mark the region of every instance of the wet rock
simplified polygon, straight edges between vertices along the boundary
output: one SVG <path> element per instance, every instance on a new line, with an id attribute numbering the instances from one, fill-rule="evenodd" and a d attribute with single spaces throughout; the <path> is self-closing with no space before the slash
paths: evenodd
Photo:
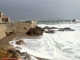
<path id="1" fill-rule="evenodd" d="M 60 29 L 56 27 L 52 27 L 46 26 L 42 29 Z"/>
<path id="2" fill-rule="evenodd" d="M 18 45 L 22 45 L 26 43 L 22 40 L 20 40 L 15 43 Z"/>
<path id="3" fill-rule="evenodd" d="M 43 32 L 45 30 L 42 28 L 37 26 L 34 28 L 38 29 Z"/>
<path id="4" fill-rule="evenodd" d="M 2 48 L 0 48 L 0 58 L 9 58 L 13 55 Z"/>
<path id="5" fill-rule="evenodd" d="M 47 30 L 49 31 L 45 31 L 45 33 L 55 33 L 55 31 L 53 30 Z"/>
<path id="6" fill-rule="evenodd" d="M 26 52 L 22 52 L 20 55 L 22 56 L 24 60 L 31 60 L 31 56 Z"/>
<path id="7" fill-rule="evenodd" d="M 60 29 L 56 27 L 55 27 L 51 27 L 48 29 Z"/>
<path id="8" fill-rule="evenodd" d="M 73 19 L 72 22 L 76 22 L 76 19 Z"/>
<path id="9" fill-rule="evenodd" d="M 20 52 L 18 50 L 12 49 L 5 50 L 4 48 L 0 48 L 0 58 L 18 58 L 19 56 L 18 52 L 19 54 Z"/>
<path id="10" fill-rule="evenodd" d="M 16 46 L 18 47 L 15 47 L 16 50 L 21 49 L 23 48 Z"/>
<path id="11" fill-rule="evenodd" d="M 33 56 L 37 59 L 40 60 L 49 60 L 49 59 L 38 57 Z"/>
<path id="12" fill-rule="evenodd" d="M 64 27 L 66 28 L 61 28 L 57 31 L 73 31 L 75 30 L 68 27 Z"/>
<path id="13" fill-rule="evenodd" d="M 45 30 L 37 26 L 35 28 L 31 28 L 26 34 L 32 36 L 39 36 L 43 35 L 43 32 Z"/>
<path id="14" fill-rule="evenodd" d="M 47 26 L 45 26 L 44 29 L 49 29 L 49 27 Z"/>
<path id="15" fill-rule="evenodd" d="M 50 60 L 48 59 L 42 58 L 33 56 L 27 53 L 28 52 L 23 52 L 20 54 L 23 58 L 23 60 Z"/>
<path id="16" fill-rule="evenodd" d="M 20 51 L 18 50 L 13 49 L 9 49 L 6 51 L 12 54 L 11 58 L 17 58 L 22 57 L 20 55 Z"/>

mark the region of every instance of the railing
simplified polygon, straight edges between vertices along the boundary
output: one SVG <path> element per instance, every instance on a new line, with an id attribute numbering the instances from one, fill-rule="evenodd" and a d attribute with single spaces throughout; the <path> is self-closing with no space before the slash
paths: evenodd
<path id="1" fill-rule="evenodd" d="M 53 21 L 37 21 L 38 24 L 44 23 L 43 24 L 51 23 L 55 24 L 53 23 L 69 23 L 74 21 L 72 20 L 57 20 Z"/>

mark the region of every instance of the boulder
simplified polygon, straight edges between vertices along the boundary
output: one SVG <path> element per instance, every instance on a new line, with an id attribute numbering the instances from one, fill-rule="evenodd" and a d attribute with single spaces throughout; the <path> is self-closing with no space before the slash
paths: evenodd
<path id="1" fill-rule="evenodd" d="M 5 50 L 4 48 L 0 48 L 0 58 L 18 58 L 19 57 L 19 53 L 18 55 L 19 51 L 18 50 L 12 49 Z"/>
<path id="2" fill-rule="evenodd" d="M 12 49 L 8 49 L 7 52 L 12 54 L 11 58 L 16 58 L 20 57 L 20 54 L 19 56 L 20 52 L 19 50 Z"/>
<path id="3" fill-rule="evenodd" d="M 28 29 L 30 30 L 25 34 L 32 36 L 39 36 L 43 35 L 43 31 L 45 30 L 40 27 L 36 26 L 35 28 Z"/>
<path id="4" fill-rule="evenodd" d="M 61 28 L 57 31 L 73 31 L 75 30 L 68 27 L 64 27 L 66 28 Z"/>
<path id="5" fill-rule="evenodd" d="M 5 48 L 0 48 L 0 58 L 9 58 L 13 55 L 10 53 L 5 50 L 3 49 Z"/>
<path id="6" fill-rule="evenodd" d="M 18 45 L 22 45 L 26 43 L 22 40 L 20 40 L 15 43 Z"/>

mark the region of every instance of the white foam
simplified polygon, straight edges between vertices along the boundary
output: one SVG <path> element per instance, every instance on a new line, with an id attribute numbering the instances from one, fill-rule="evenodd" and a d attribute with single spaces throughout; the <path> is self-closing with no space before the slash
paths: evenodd
<path id="1" fill-rule="evenodd" d="M 37 25 L 41 27 L 47 26 L 54 27 L 56 27 L 62 28 L 63 27 L 69 27 L 73 29 L 75 29 L 75 31 L 71 31 L 59 32 L 58 30 L 58 32 L 54 34 L 50 34 L 44 33 L 42 37 L 43 38 L 35 39 L 23 39 L 26 43 L 27 44 L 21 45 L 17 45 L 15 44 L 16 40 L 14 38 L 14 40 L 10 42 L 10 44 L 13 43 L 11 44 L 15 46 L 13 47 L 17 47 L 17 46 L 22 48 L 23 49 L 18 49 L 22 52 L 26 52 L 32 56 L 34 56 L 44 58 L 51 60 L 80 60 L 80 23 L 75 23 L 77 24 L 65 24 L 51 25 Z M 35 58 L 34 60 L 36 60 Z"/>

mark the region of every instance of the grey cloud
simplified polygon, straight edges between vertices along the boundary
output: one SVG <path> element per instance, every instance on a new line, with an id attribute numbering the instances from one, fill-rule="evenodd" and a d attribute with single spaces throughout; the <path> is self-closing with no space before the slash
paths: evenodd
<path id="1" fill-rule="evenodd" d="M 5 14 L 10 16 L 12 20 L 13 19 L 71 19 L 78 18 L 79 20 L 80 16 L 79 18 L 80 14 L 80 11 L 79 13 L 80 9 L 80 0 L 2 0 L 1 4 L 0 5 L 0 11 L 4 12 Z"/>
<path id="2" fill-rule="evenodd" d="M 0 1 L 1 3 L 1 0 Z"/>

